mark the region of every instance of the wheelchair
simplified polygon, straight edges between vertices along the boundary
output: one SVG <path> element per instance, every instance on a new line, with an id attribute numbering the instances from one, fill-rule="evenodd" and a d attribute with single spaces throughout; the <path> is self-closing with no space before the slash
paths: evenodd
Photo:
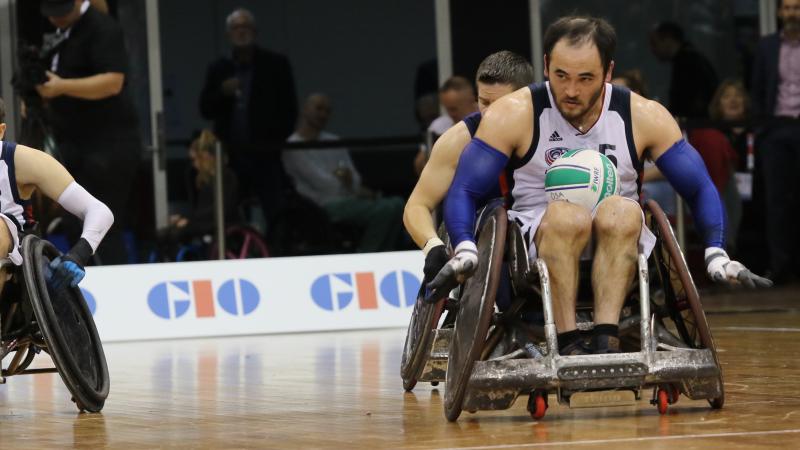
<path id="1" fill-rule="evenodd" d="M 641 399 L 643 390 L 652 389 L 651 403 L 663 414 L 683 395 L 694 400 L 706 399 L 715 410 L 724 405 L 724 389 L 721 368 L 699 295 L 665 214 L 655 202 L 649 201 L 645 206 L 647 224 L 658 240 L 649 260 L 641 253 L 638 258 L 637 277 L 625 303 L 619 322 L 622 354 L 559 356 L 547 265 L 540 258 L 531 265 L 528 259 L 527 244 L 518 226 L 509 222 L 504 207 L 494 208 L 477 235 L 479 259 L 478 271 L 463 284 L 458 300 L 441 300 L 437 305 L 427 305 L 418 299 L 410 324 L 403 357 L 420 354 L 416 362 L 417 372 L 401 370 L 406 388 L 412 387 L 410 373 L 419 381 L 445 381 L 444 411 L 448 420 L 456 421 L 462 411 L 497 410 L 510 408 L 520 395 L 528 395 L 527 409 L 534 419 L 544 418 L 550 394 L 554 394 L 559 402 L 574 407 L 629 405 Z M 429 328 L 426 313 L 435 312 L 448 303 L 455 314 L 454 328 Z M 502 276 L 509 276 L 513 299 L 510 307 L 502 313 L 494 312 L 497 288 Z M 591 299 L 579 296 L 577 306 L 578 329 L 591 330 Z M 651 288 L 649 273 L 657 273 Z M 520 320 L 522 314 L 536 319 Z M 443 366 L 447 371 L 432 370 Z"/>
<path id="2" fill-rule="evenodd" d="M 11 266 L 8 270 L 8 278 L 0 298 L 0 360 L 13 353 L 10 362 L 0 375 L 0 383 L 5 383 L 7 377 L 19 375 L 58 372 L 72 396 L 73 400 L 80 411 L 98 412 L 102 410 L 109 391 L 109 375 L 103 348 L 94 322 L 80 289 L 64 286 L 54 289 L 47 281 L 50 261 L 62 254 L 49 242 L 29 233 L 22 240 L 23 266 Z M 29 369 L 30 364 L 41 351 L 47 352 L 54 364 L 54 368 Z"/>

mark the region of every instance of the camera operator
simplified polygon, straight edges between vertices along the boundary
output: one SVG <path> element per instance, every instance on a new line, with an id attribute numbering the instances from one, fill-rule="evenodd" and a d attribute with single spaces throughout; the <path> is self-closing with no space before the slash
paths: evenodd
<path id="1" fill-rule="evenodd" d="M 141 147 L 136 113 L 125 89 L 125 81 L 128 59 L 121 28 L 115 20 L 91 6 L 89 0 L 41 0 L 41 12 L 66 38 L 52 59 L 46 82 L 36 86 L 37 93 L 50 104 L 50 121 L 57 147 L 66 167 L 80 183 L 107 205 L 118 219 L 106 237 L 104 246 L 98 254 L 101 264 L 120 264 L 129 261 L 122 236 L 122 228 L 128 219 L 127 202 L 133 177 L 140 157 Z"/>

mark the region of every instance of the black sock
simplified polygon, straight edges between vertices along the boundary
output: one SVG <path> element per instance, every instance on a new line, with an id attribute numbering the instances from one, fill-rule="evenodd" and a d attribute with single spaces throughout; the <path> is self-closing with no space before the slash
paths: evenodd
<path id="1" fill-rule="evenodd" d="M 571 344 L 582 337 L 579 330 L 576 329 L 571 331 L 557 334 L 557 336 L 559 351 L 561 351 L 567 346 Z"/>
<path id="2" fill-rule="evenodd" d="M 611 336 L 615 337 L 619 337 L 619 326 L 614 324 L 597 324 L 594 326 L 593 333 L 594 336 L 603 335 Z"/>

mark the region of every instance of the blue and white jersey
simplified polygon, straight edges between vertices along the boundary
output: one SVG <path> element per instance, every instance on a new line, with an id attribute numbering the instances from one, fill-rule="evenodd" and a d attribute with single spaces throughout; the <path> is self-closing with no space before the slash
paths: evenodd
<path id="1" fill-rule="evenodd" d="M 16 143 L 4 141 L 0 141 L 0 213 L 7 218 L 6 223 L 10 222 L 15 226 L 16 230 L 10 230 L 13 235 L 23 231 L 30 218 L 29 211 L 26 209 L 30 201 L 21 199 L 19 193 L 16 178 L 14 160 L 14 156 L 16 148 Z"/>
<path id="2" fill-rule="evenodd" d="M 561 114 L 557 108 L 548 82 L 529 85 L 534 108 L 534 134 L 531 146 L 523 159 L 512 158 L 510 166 L 513 170 L 513 186 L 511 191 L 513 200 L 513 211 L 524 211 L 544 209 L 548 201 L 545 191 L 545 174 L 550 165 L 565 152 L 572 149 L 593 149 L 606 155 L 616 166 L 620 182 L 620 195 L 638 201 L 639 195 L 639 175 L 643 167 L 634 144 L 631 119 L 630 92 L 627 88 L 616 86 L 606 83 L 601 113 L 596 123 L 584 134 L 571 125 Z"/>

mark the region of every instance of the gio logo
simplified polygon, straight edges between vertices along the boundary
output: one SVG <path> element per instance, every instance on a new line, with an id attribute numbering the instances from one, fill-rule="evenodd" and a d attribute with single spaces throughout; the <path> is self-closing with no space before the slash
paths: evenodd
<path id="1" fill-rule="evenodd" d="M 323 309 L 331 311 L 344 309 L 351 303 L 355 295 L 357 295 L 359 309 L 363 310 L 378 309 L 378 302 L 376 290 L 375 275 L 371 272 L 326 274 L 319 277 L 311 284 L 311 296 L 316 305 Z M 405 271 L 393 271 L 384 276 L 380 281 L 379 287 L 381 296 L 385 302 L 394 307 L 401 308 L 413 306 L 421 284 L 419 279 L 412 273 Z"/>
<path id="2" fill-rule="evenodd" d="M 216 313 L 212 284 L 210 280 L 196 280 L 192 281 L 175 281 L 159 283 L 150 290 L 147 301 L 150 308 L 156 315 L 165 319 L 176 319 L 187 313 L 192 303 L 194 303 L 195 314 L 197 318 L 215 317 Z M 235 316 L 241 316 L 250 314 L 256 309 L 260 301 L 260 296 L 256 287 L 249 281 L 242 279 L 232 279 L 224 282 L 218 289 L 216 293 L 216 301 L 221 308 L 228 313 Z"/>

